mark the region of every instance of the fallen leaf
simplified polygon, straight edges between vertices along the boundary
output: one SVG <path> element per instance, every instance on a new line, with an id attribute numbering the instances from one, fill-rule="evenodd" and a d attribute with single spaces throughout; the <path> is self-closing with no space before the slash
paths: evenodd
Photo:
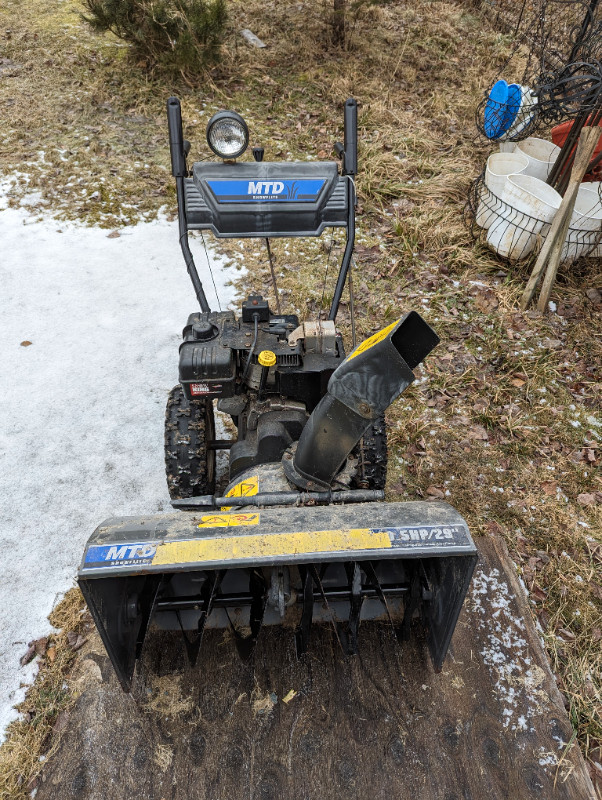
<path id="1" fill-rule="evenodd" d="M 532 596 L 533 596 L 538 600 L 543 602 L 547 597 L 547 592 L 540 587 L 536 583 L 532 588 L 530 592 Z"/>
<path id="2" fill-rule="evenodd" d="M 568 642 L 575 641 L 576 635 L 570 631 L 564 628 L 560 628 L 557 632 L 557 636 Z"/>
<path id="3" fill-rule="evenodd" d="M 518 388 L 519 388 L 525 385 L 525 381 L 520 379 L 519 379 L 514 378 L 511 382 L 512 385 Z"/>
<path id="4" fill-rule="evenodd" d="M 113 231 L 107 235 L 107 238 L 113 239 L 118 238 L 120 237 L 120 233 L 117 231 L 115 230 Z"/>
<path id="5" fill-rule="evenodd" d="M 63 710 L 58 715 L 53 728 L 53 733 L 60 733 L 66 729 L 70 714 L 69 715 L 69 711 Z"/>
<path id="6" fill-rule="evenodd" d="M 589 585 L 591 590 L 593 594 L 598 600 L 602 601 L 602 586 L 592 582 L 590 582 Z"/>
<path id="7" fill-rule="evenodd" d="M 586 296 L 595 304 L 602 303 L 602 294 L 597 288 L 593 287 L 585 291 Z"/>
<path id="8" fill-rule="evenodd" d="M 20 664 L 22 667 L 32 661 L 36 654 L 35 646 L 32 642 L 28 648 L 25 654 L 20 658 Z"/>
<path id="9" fill-rule="evenodd" d="M 471 439 L 486 441 L 489 440 L 489 436 L 485 428 L 479 425 L 476 425 L 471 427 L 468 434 Z"/>
<path id="10" fill-rule="evenodd" d="M 47 659 L 52 663 L 55 661 L 56 657 L 56 647 L 55 645 L 51 645 L 51 646 L 47 648 L 46 655 Z"/>
<path id="11" fill-rule="evenodd" d="M 25 340 L 21 342 L 20 345 L 24 347 L 27 347 L 32 345 L 32 342 L 28 340 Z"/>
<path id="12" fill-rule="evenodd" d="M 477 309 L 485 313 L 495 310 L 499 304 L 499 300 L 493 291 L 486 289 L 478 292 L 475 298 L 475 305 Z"/>
<path id="13" fill-rule="evenodd" d="M 595 505 L 597 501 L 595 494 L 591 493 L 580 493 L 577 498 L 577 502 L 583 505 L 590 506 Z"/>
<path id="14" fill-rule="evenodd" d="M 80 649 L 87 641 L 87 637 L 81 636 L 83 635 L 78 635 L 76 640 L 75 642 L 72 646 L 72 650 L 76 651 Z"/>
<path id="15" fill-rule="evenodd" d="M 288 704 L 297 694 L 296 690 L 291 689 L 282 699 L 282 703 Z"/>
<path id="16" fill-rule="evenodd" d="M 48 641 L 48 637 L 43 637 L 30 643 L 34 645 L 37 655 L 43 656 L 46 652 Z"/>
<path id="17" fill-rule="evenodd" d="M 444 498 L 445 496 L 444 492 L 439 488 L 434 486 L 429 486 L 426 491 L 428 495 L 429 495 L 436 498 Z"/>

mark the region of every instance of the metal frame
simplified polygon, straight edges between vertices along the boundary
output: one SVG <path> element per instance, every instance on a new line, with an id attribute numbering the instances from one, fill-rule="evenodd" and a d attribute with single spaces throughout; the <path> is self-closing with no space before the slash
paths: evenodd
<path id="1" fill-rule="evenodd" d="M 188 242 L 188 224 L 186 212 L 185 189 L 184 181 L 189 174 L 186 162 L 186 145 L 183 135 L 180 100 L 171 96 L 167 102 L 167 112 L 172 170 L 172 174 L 176 181 L 180 246 L 202 312 L 211 312 Z M 346 244 L 328 317 L 329 320 L 335 320 L 337 315 L 342 295 L 349 271 L 355 242 L 355 208 L 356 198 L 354 180 L 357 170 L 357 102 L 351 98 L 345 102 L 344 123 L 344 145 L 336 144 L 336 151 L 342 158 L 342 174 L 348 178 L 346 234 Z"/>

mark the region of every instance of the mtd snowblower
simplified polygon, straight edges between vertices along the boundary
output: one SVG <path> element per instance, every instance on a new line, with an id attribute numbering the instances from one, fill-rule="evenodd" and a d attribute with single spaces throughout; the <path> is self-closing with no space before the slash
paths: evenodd
<path id="1" fill-rule="evenodd" d="M 355 176 L 357 172 L 357 105 L 352 98 L 345 103 L 344 144 L 334 145 L 342 167 L 335 162 L 263 162 L 263 148 L 253 148 L 253 161 L 239 162 L 248 145 L 248 126 L 237 113 L 222 110 L 209 120 L 206 140 L 220 161 L 186 164 L 191 144 L 183 139 L 180 101 L 173 96 L 167 103 L 172 172 L 176 180 L 180 244 L 201 310 L 189 315 L 179 353 L 179 382 L 167 401 L 165 440 L 167 481 L 175 513 L 108 519 L 89 538 L 78 575 L 79 584 L 123 688 L 128 691 L 149 626 L 181 631 L 191 665 L 197 660 L 205 628 L 232 628 L 240 654 L 249 658 L 263 624 L 291 624 L 299 657 L 309 649 L 312 621 L 331 623 L 345 653 L 356 653 L 361 621 L 387 619 L 397 640 L 407 639 L 415 616 L 421 619 L 435 670 L 441 669 L 476 562 L 476 551 L 464 519 L 445 502 L 384 502 L 387 456 L 384 414 L 388 406 L 413 382 L 415 369 L 440 340 L 417 312 L 406 313 L 347 353 L 335 320 L 352 261 L 355 231 Z M 320 236 L 329 227 L 345 228 L 346 244 L 327 319 L 300 320 L 293 314 L 275 312 L 259 293 L 245 299 L 239 312 L 210 310 L 188 243 L 189 230 L 211 231 L 216 237 L 256 237 L 267 241 L 271 238 Z M 238 433 L 236 441 L 216 440 L 213 406 L 230 416 Z M 229 484 L 219 497 L 215 494 L 217 449 L 229 451 Z"/>

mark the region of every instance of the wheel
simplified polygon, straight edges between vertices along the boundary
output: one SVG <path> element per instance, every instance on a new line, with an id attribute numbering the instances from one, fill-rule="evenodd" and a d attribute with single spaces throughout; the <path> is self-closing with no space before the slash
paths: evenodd
<path id="1" fill-rule="evenodd" d="M 351 488 L 361 488 L 375 490 L 385 489 L 388 456 L 386 423 L 383 416 L 373 423 L 353 450 L 351 455 L 358 459 L 358 471 L 351 481 Z"/>
<path id="2" fill-rule="evenodd" d="M 215 489 L 215 450 L 208 450 L 207 443 L 215 439 L 215 428 L 213 406 L 211 400 L 207 399 L 188 401 L 181 386 L 177 385 L 171 391 L 167 402 L 165 426 L 165 450 L 166 472 L 169 493 L 172 500 L 207 494 L 213 494 Z"/>

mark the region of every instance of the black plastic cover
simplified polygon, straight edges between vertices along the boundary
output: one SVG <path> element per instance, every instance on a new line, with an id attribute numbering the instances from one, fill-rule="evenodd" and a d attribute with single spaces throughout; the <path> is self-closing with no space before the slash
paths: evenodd
<path id="1" fill-rule="evenodd" d="M 348 179 L 339 175 L 336 162 L 246 162 L 242 163 L 194 163 L 193 177 L 185 180 L 185 203 L 187 226 L 189 230 L 211 230 L 217 237 L 256 237 L 319 236 L 325 227 L 346 226 L 349 200 Z"/>
<path id="2" fill-rule="evenodd" d="M 180 382 L 188 399 L 203 397 L 226 397 L 234 395 L 235 387 L 236 366 L 234 352 L 223 344 L 219 336 L 207 341 L 199 341 L 195 335 L 195 327 L 205 323 L 212 326 L 222 333 L 230 327 L 237 327 L 233 312 L 211 312 L 191 315 L 184 331 L 184 341 L 180 347 L 179 374 Z"/>

